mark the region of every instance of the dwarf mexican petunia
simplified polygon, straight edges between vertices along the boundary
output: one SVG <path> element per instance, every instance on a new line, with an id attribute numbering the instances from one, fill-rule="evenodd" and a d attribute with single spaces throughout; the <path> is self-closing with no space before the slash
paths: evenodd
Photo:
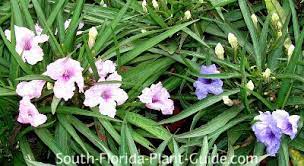
<path id="1" fill-rule="evenodd" d="M 138 97 L 142 103 L 145 103 L 147 108 L 157 110 L 162 112 L 162 114 L 167 115 L 173 114 L 174 107 L 174 103 L 173 100 L 170 99 L 170 95 L 166 88 L 165 89 L 160 81 L 158 84 L 153 84 L 148 88 L 143 89 L 142 94 L 139 96 Z"/>
<path id="2" fill-rule="evenodd" d="M 41 96 L 41 93 L 44 86 L 46 82 L 42 80 L 31 80 L 33 81 L 25 82 L 26 81 L 21 82 L 17 85 L 16 92 L 19 96 L 24 97 L 28 97 L 29 99 L 38 98 Z"/>
<path id="3" fill-rule="evenodd" d="M 113 72 L 115 73 L 110 74 L 106 79 L 102 77 L 98 82 L 100 82 L 93 86 L 85 92 L 85 98 L 84 105 L 92 108 L 92 107 L 99 105 L 99 110 L 101 114 L 109 116 L 113 118 L 115 117 L 116 113 L 116 107 L 117 105 L 121 105 L 128 99 L 128 95 L 127 94 L 124 90 L 120 88 L 121 84 L 119 83 L 99 83 L 102 81 L 120 81 L 122 80 L 121 76 L 116 73 L 118 72 Z"/>
<path id="4" fill-rule="evenodd" d="M 30 124 L 34 127 L 36 127 L 46 122 L 47 118 L 46 116 L 38 112 L 37 108 L 31 103 L 29 98 L 28 97 L 24 97 L 20 102 L 19 109 L 19 115 L 17 119 L 17 121 L 23 124 Z"/>
<path id="5" fill-rule="evenodd" d="M 43 56 L 44 54 L 42 48 L 38 45 L 41 43 L 47 42 L 49 37 L 38 32 L 37 35 L 32 31 L 24 27 L 20 27 L 15 25 L 14 27 L 16 42 L 16 52 L 22 57 L 23 61 L 28 63 L 32 65 L 36 64 L 38 62 L 43 60 Z M 11 31 L 6 29 L 5 34 L 8 40 L 11 41 Z"/>
<path id="6" fill-rule="evenodd" d="M 116 65 L 113 61 L 109 60 L 101 61 L 103 60 L 99 60 L 95 62 L 95 63 L 97 70 L 98 73 L 101 78 L 104 77 L 104 78 L 108 76 L 110 74 L 114 73 L 116 70 Z"/>
<path id="7" fill-rule="evenodd" d="M 54 85 L 54 93 L 57 98 L 62 98 L 66 101 L 70 99 L 71 99 L 74 94 L 75 89 L 75 82 L 78 86 L 79 90 L 79 92 L 83 92 L 84 84 L 84 80 L 82 74 L 83 69 L 78 61 L 72 59 L 68 57 L 64 58 L 59 59 L 52 63 L 47 66 L 47 70 L 44 74 L 50 77 L 54 80 L 56 80 L 55 84 Z"/>
<path id="8" fill-rule="evenodd" d="M 199 100 L 206 98 L 209 93 L 217 95 L 221 94 L 223 92 L 223 88 L 222 90 L 223 83 L 222 80 L 218 79 L 200 78 L 198 78 L 198 80 L 194 82 L 193 86 L 196 88 L 195 94 Z M 200 73 L 203 74 L 215 74 L 220 73 L 217 69 L 217 68 L 215 64 L 211 64 L 213 65 L 207 66 L 202 65 Z"/>
<path id="9" fill-rule="evenodd" d="M 260 112 L 260 114 L 253 119 L 257 121 L 252 127 L 252 131 L 253 130 L 259 142 L 263 143 L 266 147 L 266 150 L 269 155 L 274 156 L 278 151 L 280 147 L 280 143 L 282 134 L 280 129 L 277 127 L 275 119 L 273 117 L 269 111 L 265 112 Z"/>
<path id="10" fill-rule="evenodd" d="M 297 133 L 298 124 L 300 117 L 301 116 L 295 115 L 289 116 L 289 113 L 284 110 L 277 110 L 272 113 L 273 117 L 275 120 L 278 128 L 280 128 L 282 132 L 283 133 L 290 136 L 291 139 L 295 139 L 294 138 Z"/>

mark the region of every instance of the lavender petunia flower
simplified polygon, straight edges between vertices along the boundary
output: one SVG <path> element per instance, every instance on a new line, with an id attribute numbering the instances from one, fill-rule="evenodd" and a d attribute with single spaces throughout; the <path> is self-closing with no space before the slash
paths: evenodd
<path id="1" fill-rule="evenodd" d="M 109 116 L 113 118 L 115 117 L 116 113 L 116 106 L 118 105 L 122 105 L 128 99 L 128 95 L 127 94 L 124 90 L 120 88 L 121 84 L 119 83 L 107 84 L 97 84 L 93 86 L 85 92 L 85 98 L 84 105 L 92 108 L 98 105 L 99 105 L 99 110 L 101 114 Z M 120 75 L 119 76 L 117 72 L 113 72 L 115 73 L 109 75 L 106 79 L 102 77 L 99 81 L 99 82 L 104 81 L 121 81 L 122 79 Z"/>
<path id="2" fill-rule="evenodd" d="M 44 115 L 39 113 L 36 107 L 31 103 L 29 98 L 28 97 L 24 97 L 20 102 L 19 109 L 19 115 L 17 120 L 19 123 L 26 124 L 30 124 L 34 127 L 36 127 L 46 122 L 47 121 L 47 117 Z"/>
<path id="3" fill-rule="evenodd" d="M 170 99 L 170 95 L 167 90 L 166 87 L 165 89 L 160 81 L 158 84 L 152 84 L 150 88 L 145 88 L 140 96 L 138 96 L 141 102 L 145 103 L 147 108 L 148 108 L 160 111 L 163 113 L 161 114 L 168 115 L 173 114 L 174 107 L 174 103 L 173 100 Z"/>
<path id="4" fill-rule="evenodd" d="M 26 81 L 21 82 L 17 85 L 16 92 L 19 96 L 24 97 L 28 97 L 29 99 L 38 98 L 41 96 L 41 93 L 44 86 L 46 82 L 42 80 L 31 80 L 33 81 L 25 82 Z"/>
<path id="5" fill-rule="evenodd" d="M 300 117 L 297 115 L 295 115 L 289 116 L 289 113 L 284 110 L 277 110 L 272 113 L 273 117 L 275 120 L 277 124 L 277 127 L 281 129 L 282 133 L 283 133 L 290 136 L 291 139 L 295 139 L 294 138 L 297 133 L 298 124 Z"/>
<path id="6" fill-rule="evenodd" d="M 252 131 L 253 130 L 259 142 L 263 143 L 266 147 L 267 153 L 272 156 L 276 156 L 275 155 L 278 151 L 280 147 L 280 142 L 282 134 L 279 128 L 277 127 L 276 122 L 273 117 L 269 111 L 268 111 L 264 113 L 263 112 L 259 112 L 261 113 L 253 119 L 257 121 L 252 127 Z"/>
<path id="7" fill-rule="evenodd" d="M 82 74 L 83 69 L 78 61 L 72 59 L 67 57 L 68 58 L 63 58 L 59 59 L 52 63 L 47 66 L 47 70 L 44 74 L 50 77 L 56 81 L 54 85 L 54 93 L 57 98 L 62 98 L 66 101 L 70 99 L 71 99 L 74 94 L 75 88 L 75 82 L 78 86 L 79 90 L 79 92 L 83 92 L 84 84 L 84 80 Z"/>
<path id="8" fill-rule="evenodd" d="M 196 88 L 195 94 L 199 100 L 206 98 L 209 93 L 216 95 L 222 94 L 223 90 L 222 88 L 223 84 L 222 80 L 218 79 L 199 78 L 198 78 L 197 82 L 196 80 L 193 86 Z M 213 64 L 209 66 L 202 66 L 201 69 L 200 73 L 203 74 L 215 74 L 220 73 L 217 69 L 215 64 Z"/>
<path id="9" fill-rule="evenodd" d="M 101 78 L 105 78 L 106 76 L 115 72 L 116 70 L 116 65 L 113 61 L 109 60 L 101 61 L 103 60 L 99 60 L 95 62 L 96 67 L 99 75 Z M 91 72 L 92 72 L 91 68 L 90 71 Z"/>
<path id="10" fill-rule="evenodd" d="M 37 24 L 36 29 L 40 31 L 35 33 L 37 33 L 37 35 L 32 31 L 24 27 L 20 27 L 15 25 L 14 27 L 16 42 L 16 52 L 22 57 L 23 61 L 28 63 L 32 65 L 34 65 L 38 62 L 43 60 L 43 56 L 44 54 L 42 48 L 38 45 L 47 41 L 49 37 L 47 35 L 41 34 L 41 28 L 39 29 Z M 11 41 L 11 33 L 10 29 L 5 31 L 6 38 L 10 41 Z"/>

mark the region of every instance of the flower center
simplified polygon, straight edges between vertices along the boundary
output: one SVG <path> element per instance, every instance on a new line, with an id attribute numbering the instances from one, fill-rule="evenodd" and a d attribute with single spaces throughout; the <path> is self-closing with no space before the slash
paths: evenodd
<path id="1" fill-rule="evenodd" d="M 204 79 L 201 81 L 205 84 L 210 84 L 214 81 L 211 79 Z"/>
<path id="2" fill-rule="evenodd" d="M 32 44 L 30 40 L 28 39 L 26 40 L 25 40 L 23 48 L 26 52 L 27 51 L 31 50 L 32 46 Z"/>
<path id="3" fill-rule="evenodd" d="M 161 101 L 160 100 L 157 96 L 153 96 L 152 101 L 152 103 L 156 103 Z"/>
<path id="4" fill-rule="evenodd" d="M 30 111 L 28 111 L 28 117 L 32 118 L 33 116 L 32 112 Z"/>
<path id="5" fill-rule="evenodd" d="M 67 70 L 62 74 L 62 76 L 63 80 L 67 81 L 68 80 L 72 77 L 73 73 L 71 71 Z"/>
<path id="6" fill-rule="evenodd" d="M 292 129 L 292 124 L 290 123 L 288 123 L 286 127 L 286 130 L 291 131 Z"/>
<path id="7" fill-rule="evenodd" d="M 101 97 L 102 95 L 102 98 L 106 100 L 110 99 L 112 95 L 111 92 L 112 91 L 107 90 L 103 92 L 102 91 Z"/>
<path id="8" fill-rule="evenodd" d="M 270 138 L 272 140 L 276 138 L 275 134 L 271 131 L 268 133 L 269 140 Z"/>

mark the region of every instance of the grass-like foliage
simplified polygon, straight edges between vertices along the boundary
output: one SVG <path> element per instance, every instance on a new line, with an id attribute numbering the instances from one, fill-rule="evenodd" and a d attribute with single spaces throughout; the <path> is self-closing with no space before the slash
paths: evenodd
<path id="1" fill-rule="evenodd" d="M 0 0 L 0 165 L 46 165 L 50 164 L 67 165 L 77 165 L 77 162 L 61 162 L 65 156 L 93 156 L 96 160 L 87 160 L 93 165 L 198 165 L 258 165 L 287 166 L 291 164 L 301 166 L 304 162 L 304 133 L 302 129 L 303 120 L 304 96 L 303 22 L 303 3 L 299 0 L 150 0 L 145 1 L 127 0 Z M 99 73 L 100 69 L 96 61 L 105 62 L 115 61 L 118 80 L 106 79 Z M 164 88 L 156 93 L 151 102 L 160 102 L 160 106 L 144 104 L 145 90 L 161 81 Z M 31 93 L 28 86 L 21 87 L 20 82 L 27 83 L 33 80 L 42 80 L 42 94 L 29 98 L 26 94 Z M 111 101 L 115 108 L 107 106 L 109 94 L 105 92 L 104 88 L 114 87 L 116 98 Z M 290 118 L 286 127 L 275 114 L 284 109 Z M 39 38 L 24 39 L 30 36 L 17 27 L 25 27 Z M 69 65 L 51 65 L 66 57 L 71 61 Z M 214 156 L 219 158 L 225 156 L 225 160 L 216 164 L 211 162 Z M 213 64 L 212 72 L 204 72 L 203 68 Z M 247 156 L 247 162 L 237 161 L 238 156 Z M 74 68 L 73 72 L 67 70 L 60 76 L 61 68 Z M 161 161 L 150 154 L 169 157 Z M 262 118 L 268 110 L 272 120 Z M 21 114 L 26 114 L 30 123 L 20 118 Z M 136 163 L 124 159 L 137 156 Z M 74 74 L 72 83 L 64 84 Z M 173 100 L 174 108 L 168 106 Z M 39 86 L 36 81 L 31 87 Z M 37 24 L 41 30 L 38 35 Z M 70 25 L 65 24 L 70 18 Z M 292 133 L 285 132 L 289 128 Z M 127 100 L 121 99 L 128 95 Z M 95 92 L 91 87 L 97 87 Z M 67 97 L 71 92 L 73 97 Z M 20 43 L 24 48 L 20 50 Z M 92 98 L 97 95 L 101 98 Z M 33 109 L 38 111 L 30 113 Z"/>

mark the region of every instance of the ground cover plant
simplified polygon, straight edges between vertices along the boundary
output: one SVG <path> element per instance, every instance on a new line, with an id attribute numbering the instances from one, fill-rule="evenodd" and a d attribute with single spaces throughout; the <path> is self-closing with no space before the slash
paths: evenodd
<path id="1" fill-rule="evenodd" d="M 0 5 L 0 121 L 0 165 L 175 165 L 259 165 L 302 166 L 304 161 L 303 102 L 303 24 L 303 3 L 299 0 L 260 0 L 255 1 L 241 0 L 148 0 L 141 1 L 130 0 L 1 0 Z"/>

